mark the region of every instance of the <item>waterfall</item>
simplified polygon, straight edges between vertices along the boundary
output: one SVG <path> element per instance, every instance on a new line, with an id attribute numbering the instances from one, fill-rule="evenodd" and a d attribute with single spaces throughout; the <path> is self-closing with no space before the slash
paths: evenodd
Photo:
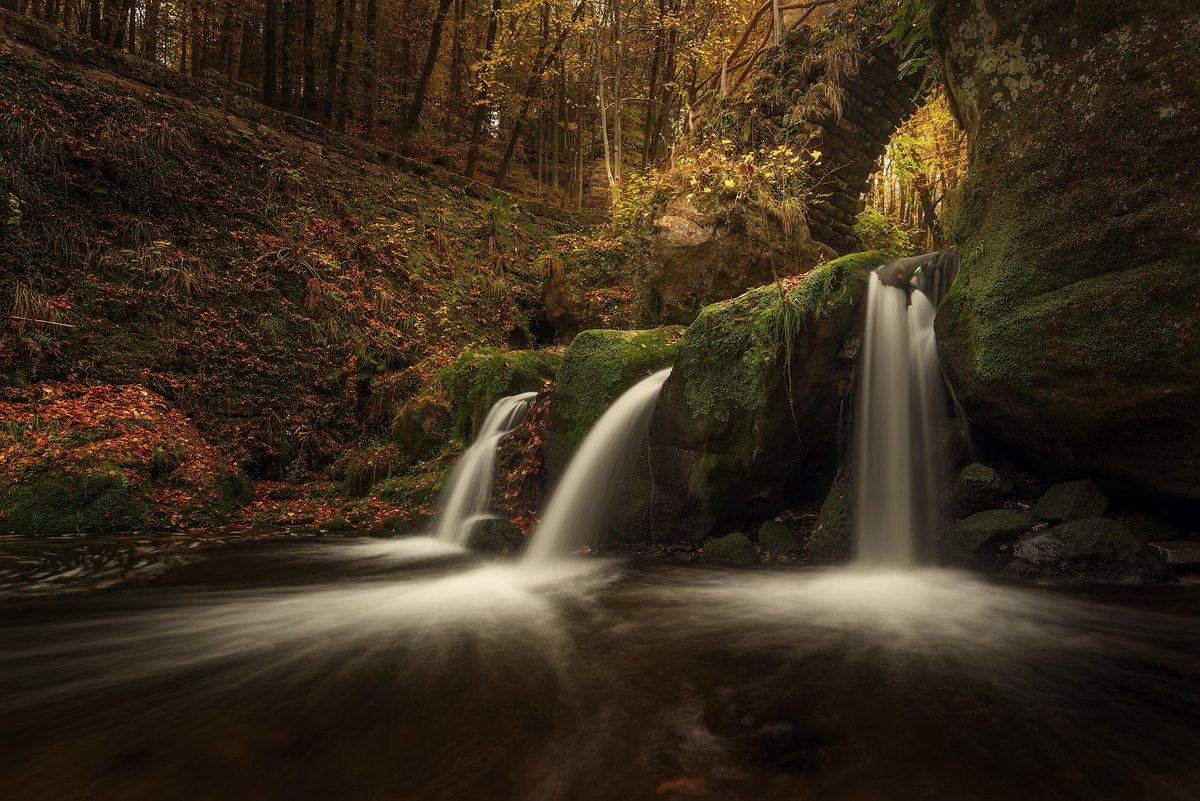
<path id="1" fill-rule="evenodd" d="M 599 419 L 585 438 L 552 497 L 540 524 L 533 534 L 527 550 L 526 562 L 543 563 L 569 554 L 589 536 L 605 517 L 634 448 L 639 444 L 656 404 L 661 387 L 672 371 L 669 367 L 642 380 L 621 395 Z"/>
<path id="2" fill-rule="evenodd" d="M 499 398 L 489 411 L 480 427 L 475 440 L 458 461 L 440 498 L 433 526 L 436 538 L 454 545 L 465 546 L 475 523 L 482 519 L 494 517 L 489 511 L 496 449 L 501 438 L 516 427 L 522 420 L 530 401 L 537 393 L 530 392 Z"/>
<path id="3" fill-rule="evenodd" d="M 885 264 L 869 280 L 864 348 L 855 419 L 856 513 L 857 563 L 870 566 L 906 567 L 915 564 L 926 552 L 938 525 L 937 487 L 941 475 L 937 462 L 936 435 L 946 414 L 933 325 L 937 305 L 957 273 L 958 257 L 950 250 Z"/>

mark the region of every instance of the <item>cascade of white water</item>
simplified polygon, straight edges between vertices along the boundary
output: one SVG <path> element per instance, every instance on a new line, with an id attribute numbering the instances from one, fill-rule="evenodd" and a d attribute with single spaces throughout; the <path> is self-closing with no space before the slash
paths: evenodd
<path id="1" fill-rule="evenodd" d="M 869 282 L 864 350 L 855 418 L 856 518 L 857 562 L 871 566 L 910 566 L 922 556 L 935 533 L 937 522 L 936 488 L 938 480 L 935 437 L 945 411 L 933 327 L 935 306 L 922 291 L 911 292 L 911 306 L 903 288 L 887 285 L 874 274 Z"/>
<path id="2" fill-rule="evenodd" d="M 530 401 L 537 393 L 530 392 L 501 398 L 492 406 L 480 427 L 475 441 L 460 458 L 442 493 L 433 525 L 436 538 L 455 545 L 465 545 L 477 520 L 495 517 L 489 511 L 495 452 L 501 438 L 521 422 Z"/>
<path id="3" fill-rule="evenodd" d="M 584 541 L 604 519 L 633 450 L 641 440 L 654 409 L 662 386 L 672 371 L 668 368 L 642 380 L 621 395 L 593 426 L 570 463 L 530 541 L 526 557 L 527 563 L 544 563 L 569 554 Z"/>

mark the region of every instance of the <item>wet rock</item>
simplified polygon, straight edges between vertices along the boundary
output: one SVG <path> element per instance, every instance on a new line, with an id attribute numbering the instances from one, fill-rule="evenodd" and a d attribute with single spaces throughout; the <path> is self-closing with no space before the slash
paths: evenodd
<path id="1" fill-rule="evenodd" d="M 703 545 L 703 555 L 706 560 L 722 564 L 744 567 L 760 565 L 760 559 L 754 546 L 746 536 L 738 531 L 720 538 L 708 538 Z"/>
<path id="2" fill-rule="evenodd" d="M 443 449 L 450 430 L 451 414 L 448 404 L 434 400 L 418 398 L 408 401 L 399 411 L 393 421 L 391 431 L 393 440 L 403 446 L 407 454 L 415 461 L 423 461 L 433 458 Z"/>
<path id="3" fill-rule="evenodd" d="M 854 546 L 853 534 L 854 518 L 854 482 L 851 468 L 844 467 L 839 470 L 832 486 L 820 510 L 815 529 L 807 539 L 807 552 L 811 562 L 821 564 L 846 562 L 852 557 Z"/>
<path id="4" fill-rule="evenodd" d="M 1135 515 L 1125 526 L 1129 532 L 1143 542 L 1157 542 L 1181 539 L 1182 537 L 1179 531 L 1173 526 L 1152 514 L 1146 513 L 1140 513 Z"/>
<path id="5" fill-rule="evenodd" d="M 1004 569 L 1005 574 L 1017 576 L 1106 581 L 1120 583 L 1141 583 L 1173 580 L 1173 574 L 1166 564 L 1116 521 L 1103 518 L 1088 518 L 1064 523 L 1049 529 L 1028 534 L 1018 539 L 1013 548 L 1013 559 Z"/>
<path id="6" fill-rule="evenodd" d="M 1030 522 L 1019 513 L 1006 509 L 994 509 L 976 513 L 960 521 L 942 537 L 939 543 L 939 557 L 943 563 L 958 566 L 968 566 L 976 561 L 977 557 L 985 554 L 1030 528 Z"/>
<path id="7" fill-rule="evenodd" d="M 1167 541 L 1163 542 L 1149 542 L 1148 547 L 1157 557 L 1171 567 L 1185 567 L 1189 568 L 1200 567 L 1200 543 L 1188 541 Z"/>
<path id="8" fill-rule="evenodd" d="M 1075 520 L 1102 516 L 1108 507 L 1108 500 L 1090 479 L 1052 485 L 1033 509 L 1033 520 L 1040 522 L 1058 523 Z"/>
<path id="9" fill-rule="evenodd" d="M 373 526 L 367 532 L 369 537 L 374 538 L 391 538 L 395 536 L 394 530 L 381 524 Z"/>
<path id="10" fill-rule="evenodd" d="M 952 489 L 949 502 L 950 510 L 954 517 L 960 518 L 998 507 L 1003 495 L 1003 481 L 994 469 L 979 463 L 971 463 L 960 471 Z"/>
<path id="11" fill-rule="evenodd" d="M 772 558 L 785 555 L 788 550 L 796 546 L 797 542 L 795 536 L 789 528 L 779 521 L 766 521 L 760 528 L 757 535 L 759 544 Z"/>
<path id="12" fill-rule="evenodd" d="M 467 547 L 473 550 L 499 552 L 517 550 L 524 545 L 525 537 L 520 528 L 514 523 L 508 520 L 500 518 L 492 518 L 479 521 L 467 539 Z"/>
<path id="13" fill-rule="evenodd" d="M 329 532 L 338 532 L 351 530 L 355 527 L 350 521 L 344 518 L 338 518 L 323 522 L 318 526 L 321 530 Z"/>

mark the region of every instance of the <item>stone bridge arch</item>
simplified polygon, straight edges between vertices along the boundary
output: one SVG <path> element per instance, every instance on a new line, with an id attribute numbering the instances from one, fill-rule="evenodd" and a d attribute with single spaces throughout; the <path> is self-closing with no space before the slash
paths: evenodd
<path id="1" fill-rule="evenodd" d="M 923 75 L 919 73 L 899 74 L 901 57 L 894 45 L 882 42 L 861 58 L 856 73 L 844 77 L 839 83 L 842 93 L 841 109 L 812 117 L 805 127 L 813 136 L 810 146 L 822 153 L 821 163 L 815 167 L 818 197 L 809 209 L 808 222 L 811 238 L 843 254 L 858 250 L 860 246 L 854 231 L 854 224 L 870 179 L 896 130 L 916 112 Z"/>

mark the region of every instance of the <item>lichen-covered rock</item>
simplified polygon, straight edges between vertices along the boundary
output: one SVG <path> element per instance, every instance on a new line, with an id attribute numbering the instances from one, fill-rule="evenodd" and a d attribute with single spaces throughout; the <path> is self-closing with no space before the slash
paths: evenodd
<path id="1" fill-rule="evenodd" d="M 742 202 L 735 202 L 728 207 L 701 208 L 683 198 L 675 198 L 654 222 L 655 229 L 650 241 L 649 283 L 660 303 L 660 319 L 664 322 L 690 324 L 705 305 L 733 297 L 782 277 L 803 273 L 823 259 L 834 259 L 838 255 L 831 248 L 812 241 L 806 225 L 798 224 L 786 235 L 779 219 Z"/>
<path id="2" fill-rule="evenodd" d="M 960 521 L 940 539 L 938 553 L 943 563 L 959 566 L 968 566 L 976 561 L 977 557 L 1030 529 L 1030 522 L 1019 513 L 1006 509 L 994 509 L 975 513 Z"/>
<path id="3" fill-rule="evenodd" d="M 790 549 L 797 545 L 796 537 L 788 527 L 779 521 L 766 521 L 760 528 L 757 534 L 759 545 L 772 557 L 777 557 L 785 554 Z"/>
<path id="4" fill-rule="evenodd" d="M 1090 518 L 1067 522 L 1049 529 L 1028 534 L 1017 540 L 1013 547 L 1013 560 L 1003 569 L 1008 575 L 1130 583 L 1141 583 L 1173 580 L 1172 571 L 1141 542 L 1126 531 L 1120 523 L 1106 518 Z"/>
<path id="5" fill-rule="evenodd" d="M 502 351 L 491 349 L 482 349 L 465 353 L 441 374 L 440 379 L 449 397 L 452 433 L 464 441 L 469 441 L 493 404 L 502 396 L 540 390 L 546 381 L 554 381 L 562 354 L 554 351 L 536 351 L 530 350 Z"/>
<path id="6" fill-rule="evenodd" d="M 661 448 L 653 474 L 656 500 L 674 537 L 701 537 L 722 525 L 772 517 L 799 495 L 814 496 L 836 467 L 841 407 L 850 390 L 854 356 L 842 348 L 853 329 L 869 270 L 887 260 L 882 253 L 865 253 L 840 258 L 785 286 L 771 285 L 704 309 L 681 341 L 675 367 L 659 401 Z"/>
<path id="7" fill-rule="evenodd" d="M 140 386 L 87 386 L 66 383 L 41 385 L 28 391 L 27 402 L 0 402 L 0 418 L 7 423 L 0 437 L 0 534 L 90 533 L 222 524 L 228 522 L 230 513 L 250 499 L 251 483 L 224 454 L 207 442 L 186 417 L 155 394 Z"/>
<path id="8" fill-rule="evenodd" d="M 567 452 L 574 451 L 595 422 L 619 395 L 635 383 L 650 374 L 673 364 L 682 329 L 674 326 L 638 331 L 625 331 L 594 329 L 581 332 L 572 342 L 563 356 L 553 394 L 552 409 L 555 430 L 564 438 Z"/>
<path id="9" fill-rule="evenodd" d="M 744 534 L 739 532 L 734 532 L 720 538 L 709 538 L 703 542 L 703 555 L 706 560 L 722 564 L 743 567 L 760 565 L 760 559 L 754 546 Z"/>
<path id="10" fill-rule="evenodd" d="M 817 564 L 829 564 L 849 561 L 854 553 L 854 522 L 855 500 L 853 473 L 850 468 L 844 467 L 839 470 L 832 486 L 820 510 L 816 526 L 807 541 L 807 550 L 810 561 Z"/>
<path id="11" fill-rule="evenodd" d="M 1003 495 L 1003 482 L 994 469 L 979 463 L 971 463 L 960 471 L 952 488 L 949 503 L 951 513 L 956 517 L 965 517 L 984 510 L 993 509 L 999 505 Z"/>
<path id="12" fill-rule="evenodd" d="M 500 552 L 517 550 L 524 545 L 525 538 L 520 528 L 511 521 L 500 518 L 493 518 L 479 521 L 468 537 L 467 548 L 474 550 Z"/>
<path id="13" fill-rule="evenodd" d="M 1032 514 L 1035 521 L 1058 523 L 1085 518 L 1100 517 L 1107 509 L 1109 501 L 1099 490 L 1091 480 L 1085 479 L 1078 481 L 1055 484 L 1049 488 L 1034 508 Z"/>
<path id="14" fill-rule="evenodd" d="M 1002 444 L 1010 453 L 1055 479 L 1084 474 L 1123 493 L 1200 500 L 1200 253 L 1200 94 L 1200 6 L 1170 2 L 1062 3 L 1045 0 L 1022 4 L 981 0 L 971 3 L 938 2 L 933 21 L 943 52 L 949 97 L 971 140 L 971 158 L 955 232 L 963 269 L 936 317 L 943 363 L 976 433 Z"/>

